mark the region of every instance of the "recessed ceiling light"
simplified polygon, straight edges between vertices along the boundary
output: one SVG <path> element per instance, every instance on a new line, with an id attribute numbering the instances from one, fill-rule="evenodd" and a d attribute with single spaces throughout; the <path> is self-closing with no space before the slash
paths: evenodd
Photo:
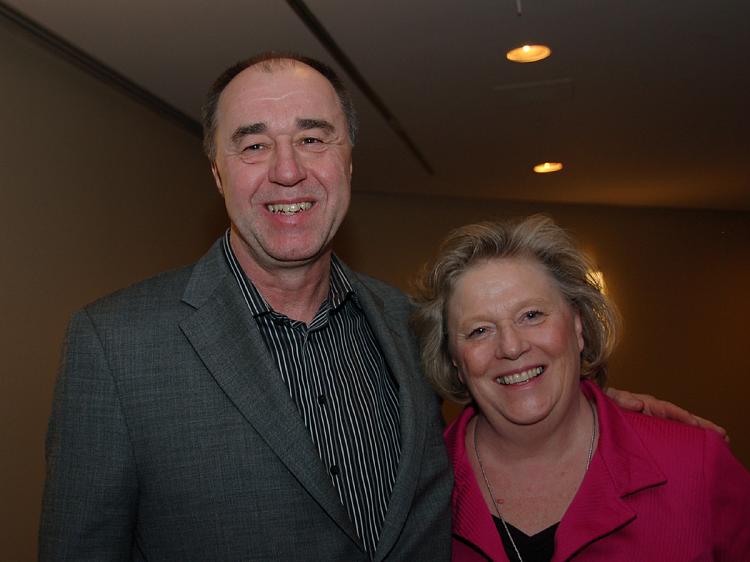
<path id="1" fill-rule="evenodd" d="M 534 171 L 538 174 L 548 174 L 551 172 L 558 172 L 563 169 L 562 162 L 543 162 L 534 166 Z"/>
<path id="2" fill-rule="evenodd" d="M 528 44 L 511 50 L 506 53 L 506 58 L 511 61 L 521 63 L 528 63 L 543 60 L 551 55 L 551 50 L 548 46 L 539 44 L 529 45 Z"/>

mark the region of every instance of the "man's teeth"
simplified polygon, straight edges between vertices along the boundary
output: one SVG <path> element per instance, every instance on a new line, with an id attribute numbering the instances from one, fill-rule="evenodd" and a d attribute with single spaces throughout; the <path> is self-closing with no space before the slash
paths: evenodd
<path id="1" fill-rule="evenodd" d="M 312 206 L 312 202 L 299 202 L 301 203 L 281 204 L 271 204 L 267 205 L 268 210 L 273 213 L 294 214 L 303 211 L 309 210 Z"/>
<path id="2" fill-rule="evenodd" d="M 544 370 L 542 366 L 511 375 L 500 377 L 496 379 L 500 384 L 507 385 L 522 383 L 527 381 L 541 374 Z"/>

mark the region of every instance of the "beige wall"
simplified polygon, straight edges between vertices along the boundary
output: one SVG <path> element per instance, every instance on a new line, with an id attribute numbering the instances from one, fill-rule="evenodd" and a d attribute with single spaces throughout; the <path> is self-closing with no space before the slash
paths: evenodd
<path id="1" fill-rule="evenodd" d="M 750 394 L 750 372 L 745 357 L 750 317 L 750 213 L 637 209 L 608 207 L 525 204 L 491 201 L 357 194 L 337 250 L 353 267 L 407 289 L 427 257 L 432 255 L 441 237 L 452 228 L 468 222 L 544 211 L 573 233 L 585 249 L 594 256 L 605 277 L 610 293 L 624 316 L 625 335 L 612 361 L 610 380 L 611 386 L 649 393 L 668 399 L 725 426 L 731 434 L 733 451 L 750 468 L 750 436 L 747 432 L 747 398 Z"/>
<path id="2" fill-rule="evenodd" d="M 0 374 L 0 551 L 7 560 L 33 560 L 43 476 L 43 442 L 61 340 L 70 312 L 98 296 L 169 267 L 192 261 L 204 251 L 225 223 L 197 138 L 38 47 L 22 34 L 0 21 L 0 124 L 0 223 L 3 229 L 0 244 L 2 370 Z M 674 400 L 729 427 L 737 454 L 750 466 L 750 436 L 744 434 L 743 397 L 749 395 L 748 371 L 744 359 L 744 320 L 750 316 L 750 302 L 744 291 L 750 284 L 750 214 L 544 206 L 559 222 L 572 229 L 597 257 L 625 317 L 627 333 L 613 366 L 612 381 L 617 386 L 652 392 Z M 472 220 L 543 210 L 538 206 L 493 202 L 402 197 L 358 193 L 336 248 L 353 266 L 405 288 L 421 263 L 449 228 Z"/>
<path id="3" fill-rule="evenodd" d="M 163 269 L 189 262 L 202 253 L 223 224 L 223 212 L 197 138 L 40 48 L 0 19 L 0 224 L 0 295 L 2 358 L 0 378 L 0 559 L 22 561 L 35 559 L 36 531 L 44 472 L 43 443 L 62 336 L 71 311 L 99 296 Z"/>

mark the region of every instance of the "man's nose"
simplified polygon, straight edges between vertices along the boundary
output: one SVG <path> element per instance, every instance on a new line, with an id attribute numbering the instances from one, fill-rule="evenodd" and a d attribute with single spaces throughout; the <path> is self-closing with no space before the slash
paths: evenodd
<path id="1" fill-rule="evenodd" d="M 277 142 L 274 151 L 269 171 L 269 180 L 274 183 L 285 186 L 293 186 L 306 178 L 306 171 L 300 160 L 300 158 L 291 142 Z"/>
<path id="2" fill-rule="evenodd" d="M 516 359 L 521 356 L 524 352 L 528 350 L 528 343 L 524 337 L 523 333 L 515 326 L 504 326 L 499 330 L 498 345 L 496 351 L 497 357 L 508 359 Z"/>

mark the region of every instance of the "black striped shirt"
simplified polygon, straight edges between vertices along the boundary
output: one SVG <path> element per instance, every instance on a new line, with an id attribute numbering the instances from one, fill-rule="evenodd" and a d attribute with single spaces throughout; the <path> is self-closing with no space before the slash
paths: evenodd
<path id="1" fill-rule="evenodd" d="M 243 272 L 231 248 L 227 230 L 223 242 L 224 252 L 248 306 L 273 357 L 317 449 L 334 487 L 368 553 L 372 556 L 378 541 L 396 476 L 400 455 L 400 436 L 397 386 L 351 285 L 336 258 L 332 257 L 329 294 L 309 325 L 274 311 Z"/>

